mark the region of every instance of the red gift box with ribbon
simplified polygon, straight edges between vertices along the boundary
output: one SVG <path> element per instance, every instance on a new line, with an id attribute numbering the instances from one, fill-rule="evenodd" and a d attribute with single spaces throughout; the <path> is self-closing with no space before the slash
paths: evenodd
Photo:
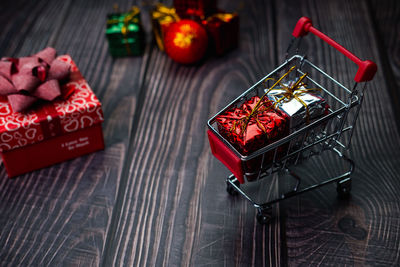
<path id="1" fill-rule="evenodd" d="M 191 18 L 191 16 L 197 16 L 203 18 L 208 16 L 216 12 L 217 8 L 217 1 L 215 0 L 174 0 L 173 3 L 174 8 L 175 6 L 176 12 L 180 18 Z"/>
<path id="2" fill-rule="evenodd" d="M 208 33 L 210 42 L 211 51 L 213 51 L 216 55 L 220 56 L 233 49 L 238 47 L 239 39 L 239 18 L 238 14 L 234 13 L 227 13 L 220 11 L 219 12 L 201 21 L 205 27 Z"/>
<path id="3" fill-rule="evenodd" d="M 0 64 L 0 93 L 4 95 L 0 97 L 0 148 L 4 165 L 9 176 L 12 177 L 99 150 L 104 149 L 104 144 L 101 124 L 104 120 L 100 102 L 97 98 L 69 55 L 63 55 L 51 60 L 42 58 L 38 52 L 32 59 L 25 58 L 15 59 L 7 58 L 1 62 L 12 62 L 12 64 Z M 15 77 L 21 74 L 26 77 Z M 5 92 L 4 88 L 8 88 L 9 92 Z M 13 89 L 10 85 L 15 85 Z"/>
<path id="4" fill-rule="evenodd" d="M 254 96 L 239 107 L 231 109 L 217 116 L 216 120 L 218 124 L 218 131 L 223 136 L 243 155 L 247 155 L 287 135 L 288 131 L 287 116 L 280 111 L 275 109 L 273 105 L 274 103 L 265 97 L 261 98 L 257 96 Z"/>
<path id="5" fill-rule="evenodd" d="M 219 133 L 229 142 L 244 156 L 250 155 L 253 152 L 284 137 L 288 134 L 288 116 L 282 112 L 274 108 L 274 102 L 265 97 L 255 96 L 244 102 L 241 106 L 232 108 L 217 116 L 216 119 Z M 264 163 L 262 161 L 263 156 L 256 157 L 245 162 L 246 177 L 248 181 L 252 181 L 256 179 L 262 164 L 269 164 L 273 160 L 274 154 L 272 150 L 264 157 Z M 277 157 L 280 157 L 284 148 L 280 148 Z M 243 178 L 238 178 L 241 183 L 243 183 Z"/>

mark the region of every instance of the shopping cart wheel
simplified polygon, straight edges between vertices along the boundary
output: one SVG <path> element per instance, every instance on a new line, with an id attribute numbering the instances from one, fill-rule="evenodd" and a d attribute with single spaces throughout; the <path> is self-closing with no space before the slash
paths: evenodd
<path id="1" fill-rule="evenodd" d="M 227 187 L 226 189 L 229 194 L 233 196 L 238 194 L 238 192 L 234 186 L 227 180 L 227 182 L 226 180 Z M 240 183 L 235 177 L 235 180 L 231 181 L 235 184 L 235 186 L 240 187 Z"/>
<path id="2" fill-rule="evenodd" d="M 271 221 L 272 215 L 272 207 L 268 206 L 268 207 L 259 208 L 258 211 L 257 216 L 257 220 L 259 223 L 264 225 L 269 223 Z"/>
<path id="3" fill-rule="evenodd" d="M 345 179 L 338 182 L 337 183 L 337 191 L 338 195 L 340 198 L 344 198 L 349 197 L 351 190 L 352 186 L 350 177 Z"/>

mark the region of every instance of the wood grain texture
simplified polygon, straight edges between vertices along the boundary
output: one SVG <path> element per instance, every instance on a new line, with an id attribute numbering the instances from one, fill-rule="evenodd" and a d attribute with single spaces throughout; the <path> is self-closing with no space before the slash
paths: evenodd
<path id="1" fill-rule="evenodd" d="M 262 226 L 257 223 L 255 209 L 242 198 L 229 196 L 225 190 L 225 179 L 229 174 L 228 170 L 211 155 L 206 134 L 206 120 L 281 62 L 297 18 L 304 15 L 311 17 L 316 26 L 364 59 L 372 59 L 398 79 L 398 30 L 385 25 L 398 23 L 398 4 L 394 1 L 328 1 L 260 0 L 247 2 L 219 0 L 218 7 L 230 11 L 238 10 L 240 17 L 240 47 L 223 57 L 211 57 L 197 66 L 182 66 L 173 62 L 150 42 L 149 3 L 122 0 L 114 1 L 26 1 L 0 1 L 0 56 L 21 56 L 31 54 L 49 45 L 72 56 L 103 105 L 105 120 L 103 127 L 106 144 L 106 150 L 11 179 L 7 178 L 3 167 L 0 172 L 0 266 L 268 266 L 349 265 L 367 266 L 398 265 L 400 252 L 399 174 L 400 138 L 396 127 L 397 111 L 390 106 L 392 86 L 385 71 L 379 71 L 375 79 L 369 86 L 353 140 L 351 156 L 358 165 L 353 177 L 353 194 L 349 200 L 338 200 L 333 185 L 294 198 L 273 207 L 274 218 L 270 225 Z M 123 10 L 138 2 L 142 7 L 142 19 L 148 35 L 146 51 L 142 57 L 112 59 L 109 54 L 104 32 L 105 18 L 115 1 Z M 345 83 L 351 83 L 355 72 L 353 64 L 313 37 L 303 41 L 311 60 Z M 325 174 L 337 171 L 341 165 L 329 153 L 325 158 L 316 157 L 298 168 L 298 172 L 309 176 L 305 183 L 314 183 L 323 179 Z M 287 184 L 284 178 L 275 175 L 272 179 L 248 186 L 262 192 L 265 198 L 275 197 Z"/>
<path id="2" fill-rule="evenodd" d="M 400 35 L 391 29 L 399 29 L 400 25 L 400 21 L 399 17 L 400 11 L 400 4 L 396 1 L 390 0 L 380 1 L 370 0 L 368 2 L 371 15 L 371 18 L 375 25 L 375 30 L 377 38 L 382 41 L 377 43 L 381 60 L 381 69 L 385 79 L 385 83 L 390 95 L 394 111 L 398 118 L 400 115 L 400 39 Z M 397 123 L 398 128 L 400 131 L 400 123 L 398 120 Z"/>
<path id="3" fill-rule="evenodd" d="M 255 265 L 260 266 L 279 265 L 280 257 L 280 245 L 279 212 L 276 220 L 270 226 L 262 227 L 255 222 L 255 210 L 246 202 L 229 198 L 225 190 L 225 179 L 229 172 L 211 156 L 205 133 L 205 127 L 207 119 L 237 95 L 246 89 L 267 71 L 272 68 L 275 60 L 273 36 L 273 6 L 268 2 L 256 1 L 248 4 L 240 11 L 241 23 L 241 45 L 239 49 L 221 58 L 210 58 L 199 66 L 179 66 L 155 48 L 152 52 L 144 86 L 145 92 L 136 134 L 132 141 L 133 157 L 131 163 L 120 216 L 115 228 L 115 238 L 110 240 L 111 248 L 104 265 L 151 266 L 222 266 Z M 229 7 L 228 2 L 221 1 L 221 7 Z M 253 20 L 254 16 L 261 19 Z"/>
<path id="4" fill-rule="evenodd" d="M 112 59 L 108 53 L 108 46 L 105 40 L 104 29 L 106 14 L 113 10 L 110 1 L 2 1 L 2 11 L 7 16 L 1 16 L 2 27 L 0 44 L 2 56 L 22 56 L 37 52 L 47 46 L 55 46 L 59 52 L 70 54 L 102 103 L 105 116 L 103 127 L 106 149 L 99 152 L 12 179 L 8 179 L 3 168 L 1 172 L 0 239 L 0 266 L 96 266 L 100 264 L 117 196 L 132 127 L 132 123 L 141 76 L 143 75 L 142 63 L 146 56 L 128 59 Z M 120 1 L 121 8 L 128 8 L 132 3 Z"/>
<path id="5" fill-rule="evenodd" d="M 352 144 L 351 157 L 355 159 L 357 166 L 353 178 L 352 198 L 346 202 L 337 200 L 333 185 L 285 202 L 288 265 L 329 265 L 333 263 L 340 265 L 399 265 L 399 197 L 397 193 L 400 188 L 398 177 L 400 169 L 392 159 L 399 159 L 399 137 L 396 126 L 396 121 L 391 108 L 388 92 L 384 90 L 385 76 L 379 70 L 374 80 L 369 84 L 364 105 L 360 114 Z M 369 14 L 368 7 L 365 2 L 355 1 L 336 1 L 330 2 L 304 1 L 301 6 L 294 7 L 297 1 L 286 1 L 286 3 L 277 3 L 278 17 L 282 18 L 277 25 L 279 33 L 289 34 L 298 17 L 304 15 L 313 18 L 314 25 L 363 59 L 373 59 L 380 67 L 381 63 L 377 48 L 375 35 L 370 19 L 364 14 Z M 356 69 L 348 59 L 335 53 L 333 49 L 311 36 L 304 39 L 312 61 L 346 84 L 352 84 Z M 311 172 L 313 180 L 324 174 L 326 166 L 321 173 Z M 327 164 L 334 165 L 334 161 L 330 160 Z M 317 166 L 322 166 L 323 162 L 318 162 Z"/>

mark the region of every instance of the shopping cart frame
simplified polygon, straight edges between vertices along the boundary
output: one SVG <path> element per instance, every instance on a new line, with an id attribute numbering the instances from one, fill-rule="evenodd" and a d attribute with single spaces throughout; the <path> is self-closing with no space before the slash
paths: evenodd
<path id="1" fill-rule="evenodd" d="M 272 214 L 272 205 L 278 202 L 331 183 L 337 182 L 337 191 L 340 197 L 347 197 L 351 190 L 351 176 L 355 167 L 354 162 L 346 155 L 346 151 L 350 148 L 351 140 L 356 123 L 363 101 L 366 82 L 362 88 L 358 89 L 358 83 L 372 80 L 377 69 L 376 64 L 368 60 L 362 61 L 330 38 L 314 28 L 309 18 L 303 17 L 298 21 L 293 32 L 294 37 L 289 45 L 288 52 L 295 41 L 300 42 L 302 36 L 310 32 L 318 36 L 358 65 L 358 70 L 354 79 L 355 83 L 352 89 L 346 87 L 308 60 L 305 56 L 296 54 L 288 58 L 278 67 L 256 83 L 208 120 L 208 135 L 212 152 L 232 173 L 226 180 L 228 194 L 234 195 L 238 193 L 250 202 L 257 210 L 257 220 L 264 225 L 270 221 Z M 261 95 L 260 88 L 265 88 L 264 82 L 270 78 L 292 66 L 295 61 L 297 65 L 294 75 L 304 75 L 303 68 L 309 68 L 341 90 L 342 98 L 308 76 L 308 81 L 322 90 L 335 103 L 335 107 L 329 109 L 329 113 L 280 139 L 247 155 L 242 154 L 226 139 L 220 134 L 216 126 L 216 117 L 249 98 L 249 95 Z M 318 155 L 327 150 L 331 150 L 342 160 L 348 163 L 348 170 L 333 177 L 329 177 L 321 182 L 299 189 L 300 181 L 303 179 L 290 168 L 312 156 Z M 269 176 L 278 171 L 283 171 L 296 179 L 296 185 L 290 190 L 277 198 L 261 203 L 257 202 L 250 194 L 241 188 L 240 184 L 248 182 L 247 177 L 255 174 L 257 181 Z M 247 163 L 257 159 L 260 163 L 260 168 L 256 169 L 258 173 L 247 173 Z M 272 161 L 266 161 L 266 153 L 273 153 Z M 277 151 L 285 146 L 285 156 Z M 348 117 L 351 111 L 354 111 L 352 118 Z M 342 138 L 346 132 L 348 137 Z"/>

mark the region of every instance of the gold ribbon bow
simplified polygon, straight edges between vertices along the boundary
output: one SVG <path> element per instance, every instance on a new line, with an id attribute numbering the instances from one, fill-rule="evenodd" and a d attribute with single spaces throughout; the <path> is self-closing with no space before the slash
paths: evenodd
<path id="1" fill-rule="evenodd" d="M 248 114 L 247 116 L 235 122 L 233 128 L 232 126 L 231 131 L 235 131 L 237 124 L 242 123 L 241 134 L 245 133 L 247 127 L 251 119 L 254 118 L 258 126 L 263 132 L 267 132 L 265 128 L 258 119 L 257 115 L 272 108 L 272 107 L 276 108 L 280 103 L 284 102 L 288 102 L 293 98 L 300 102 L 304 106 L 306 110 L 306 119 L 308 123 L 309 117 L 309 108 L 307 104 L 299 97 L 311 91 L 320 90 L 315 88 L 306 88 L 306 83 L 302 81 L 307 77 L 308 73 L 303 74 L 295 83 L 290 86 L 287 86 L 281 83 L 283 79 L 287 76 L 294 70 L 296 66 L 293 66 L 283 75 L 277 80 L 273 78 L 268 78 L 263 82 L 270 80 L 275 82 L 261 97 L 256 104 Z M 263 108 L 261 108 L 264 104 L 264 99 L 268 94 L 271 90 L 282 90 L 281 97 L 271 105 Z M 275 88 L 278 84 L 282 88 Z"/>
<path id="2" fill-rule="evenodd" d="M 258 118 L 257 115 L 269 110 L 273 107 L 273 104 L 269 105 L 268 101 L 263 109 L 262 107 L 261 109 L 262 104 L 258 104 L 261 102 L 257 102 L 258 106 L 256 110 L 254 108 L 250 111 L 245 106 L 241 111 L 245 113 L 243 114 L 238 115 L 233 114 L 229 114 L 220 116 L 220 118 L 222 118 L 226 119 L 230 121 L 234 121 L 232 126 L 231 126 L 229 131 L 232 133 L 232 132 L 236 132 L 237 127 L 241 127 L 239 133 L 235 133 L 241 136 L 242 136 L 246 133 L 246 129 L 248 124 L 252 117 L 253 119 L 254 117 L 255 122 L 260 129 L 265 133 L 267 133 L 267 129 L 266 129 Z M 252 104 L 247 104 L 250 105 Z"/>
<path id="3" fill-rule="evenodd" d="M 263 96 L 259 99 L 257 103 L 253 108 L 249 115 L 245 118 L 245 122 L 243 126 L 242 131 L 243 132 L 245 131 L 252 117 L 254 117 L 259 113 L 260 113 L 259 109 L 261 106 L 266 95 L 282 81 L 294 68 L 294 65 L 290 70 L 277 80 L 270 88 L 267 92 L 263 94 Z M 275 105 L 271 105 L 271 106 L 267 108 L 270 109 L 270 108 Z M 272 80 L 274 79 L 270 78 L 266 80 Z M 260 128 L 264 131 L 264 127 Z M 266 110 L 261 110 L 263 111 L 267 110 L 265 109 Z"/>
<path id="4" fill-rule="evenodd" d="M 207 18 L 207 22 L 208 22 L 216 18 L 217 19 L 218 19 L 224 22 L 228 22 L 234 18 L 235 15 L 236 17 L 236 13 L 217 13 L 210 16 Z"/>
<path id="5" fill-rule="evenodd" d="M 288 102 L 294 98 L 304 106 L 306 110 L 306 116 L 307 124 L 309 121 L 309 108 L 306 102 L 305 102 L 299 97 L 312 91 L 321 91 L 317 88 L 306 88 L 306 83 L 302 81 L 307 77 L 308 73 L 304 73 L 296 82 L 288 86 L 281 83 L 283 77 L 287 76 L 291 72 L 295 69 L 295 65 L 289 69 L 290 70 L 286 73 L 277 81 L 274 84 L 264 95 L 267 95 L 270 91 L 275 90 L 280 90 L 284 91 L 278 95 L 282 96 L 275 102 L 274 107 L 276 108 L 280 103 L 284 102 Z M 272 78 L 267 78 L 264 82 L 268 80 L 276 81 Z M 274 87 L 279 84 L 282 88 L 276 88 Z"/>
<path id="6" fill-rule="evenodd" d="M 265 104 L 261 101 L 264 99 L 260 98 L 256 105 L 246 117 L 241 120 L 241 122 L 245 122 L 242 125 L 241 133 L 244 134 L 246 131 L 248 125 L 252 118 L 254 119 L 259 129 L 260 128 L 264 133 L 268 133 L 267 129 L 264 126 L 260 121 L 258 118 L 258 114 L 262 114 L 262 113 L 271 109 L 273 105 L 265 106 L 264 108 L 260 108 Z M 236 126 L 237 125 L 233 126 L 236 127 Z M 267 104 L 269 103 L 264 103 Z"/>
<path id="7" fill-rule="evenodd" d="M 155 7 L 153 11 L 151 13 L 152 20 L 153 30 L 156 40 L 158 46 L 161 51 L 164 51 L 163 37 L 163 33 L 161 27 L 162 24 L 168 24 L 177 21 L 181 20 L 180 19 L 176 12 L 175 8 L 170 8 L 160 3 L 158 3 Z"/>

